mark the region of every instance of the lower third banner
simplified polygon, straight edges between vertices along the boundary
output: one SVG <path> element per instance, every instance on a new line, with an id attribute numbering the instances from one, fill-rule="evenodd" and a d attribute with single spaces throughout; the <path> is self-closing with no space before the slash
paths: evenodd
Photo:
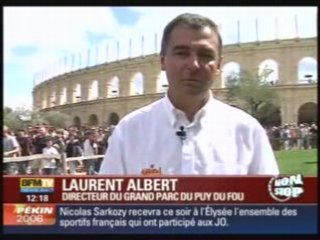
<path id="1" fill-rule="evenodd" d="M 4 233 L 9 234 L 22 234 L 26 233 L 41 234 L 47 233 L 62 234 L 78 234 L 82 233 L 89 234 L 184 234 L 304 234 L 317 234 L 317 204 L 258 204 L 242 205 L 229 204 L 201 205 L 197 204 L 183 205 L 137 205 L 133 204 L 127 205 L 114 205 L 98 204 L 94 205 L 82 204 L 44 204 L 4 204 Z"/>

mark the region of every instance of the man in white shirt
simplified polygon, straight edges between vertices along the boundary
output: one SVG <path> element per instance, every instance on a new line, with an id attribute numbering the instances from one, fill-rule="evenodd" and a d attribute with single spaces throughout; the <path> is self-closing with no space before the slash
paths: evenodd
<path id="1" fill-rule="evenodd" d="M 210 90 L 213 82 L 219 73 L 221 61 L 222 41 L 215 23 L 203 16 L 194 14 L 182 14 L 171 21 L 164 30 L 160 54 L 162 70 L 166 71 L 169 87 L 165 97 L 147 106 L 130 113 L 120 121 L 109 139 L 109 145 L 100 169 L 100 174 L 120 174 L 139 175 L 150 172 L 169 175 L 276 175 L 280 172 L 264 128 L 255 119 L 241 110 L 230 106 L 214 99 Z"/>
<path id="2" fill-rule="evenodd" d="M 83 146 L 83 156 L 92 156 L 97 155 L 97 147 L 98 149 L 97 140 L 98 136 L 95 130 L 89 130 L 91 131 L 87 132 L 87 139 L 84 141 Z M 87 170 L 88 175 L 94 175 L 99 169 L 99 161 L 96 159 L 89 159 L 84 161 L 84 165 Z"/>
<path id="3" fill-rule="evenodd" d="M 15 136 L 11 135 L 10 131 L 8 127 L 4 125 L 3 128 L 3 156 L 6 157 L 16 157 L 19 155 L 20 151 L 20 146 Z M 4 167 L 6 174 L 14 175 L 19 173 L 19 165 L 15 162 L 11 162 L 4 164 Z"/>
<path id="4" fill-rule="evenodd" d="M 55 159 L 54 158 L 50 159 L 46 158 L 48 159 L 42 159 L 41 161 L 40 174 L 48 175 L 52 175 L 57 174 L 57 163 Z M 46 145 L 42 150 L 42 154 L 49 155 L 59 155 L 59 153 L 57 149 L 53 146 L 53 141 L 51 137 L 46 137 L 44 140 L 44 141 Z"/>

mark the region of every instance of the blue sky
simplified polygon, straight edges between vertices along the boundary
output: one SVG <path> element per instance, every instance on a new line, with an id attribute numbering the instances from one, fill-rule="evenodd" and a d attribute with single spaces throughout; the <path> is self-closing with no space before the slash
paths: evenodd
<path id="1" fill-rule="evenodd" d="M 256 41 L 255 22 L 258 18 L 259 32 L 259 40 L 272 40 L 276 37 L 275 23 L 277 18 L 280 39 L 296 37 L 295 15 L 298 20 L 298 36 L 303 37 L 313 37 L 317 35 L 316 24 L 317 7 L 237 7 L 139 7 L 4 7 L 4 106 L 30 108 L 32 104 L 32 90 L 34 85 L 46 79 L 70 70 L 83 67 L 88 63 L 87 55 L 90 50 L 90 65 L 115 60 L 117 56 L 116 49 L 118 43 L 120 47 L 119 58 L 123 59 L 129 57 L 129 41 L 132 41 L 131 57 L 155 52 L 160 49 L 160 41 L 165 24 L 178 14 L 186 12 L 200 13 L 212 18 L 220 27 L 224 43 L 228 44 L 237 42 L 237 21 L 240 20 L 240 42 Z M 141 48 L 142 34 L 144 39 L 144 48 Z M 155 46 L 155 33 L 158 37 L 157 46 Z M 73 67 L 71 65 L 72 55 L 74 59 Z M 63 65 L 66 60 L 68 65 Z"/>

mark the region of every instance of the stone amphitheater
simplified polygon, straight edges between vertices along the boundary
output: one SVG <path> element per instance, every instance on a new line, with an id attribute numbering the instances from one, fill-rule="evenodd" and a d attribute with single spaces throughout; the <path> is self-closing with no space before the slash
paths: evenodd
<path id="1" fill-rule="evenodd" d="M 69 125 L 105 126 L 116 123 L 129 112 L 146 105 L 162 97 L 167 86 L 164 74 L 160 69 L 160 58 L 158 53 L 105 63 L 65 73 L 45 80 L 34 87 L 33 92 L 33 106 L 35 110 L 46 111 L 59 111 L 70 116 Z M 317 74 L 311 75 L 306 75 L 304 80 L 298 74 L 300 66 L 305 58 L 313 59 L 317 65 L 317 38 L 306 38 L 302 39 L 290 39 L 227 45 L 223 49 L 224 61 L 222 67 L 222 74 L 212 87 L 215 97 L 224 101 L 226 90 L 225 85 L 226 71 L 228 67 L 237 63 L 240 69 L 244 69 L 251 73 L 257 73 L 265 61 L 274 62 L 276 76 L 271 87 L 279 93 L 280 101 L 281 123 L 293 123 L 307 121 L 316 121 L 317 112 Z"/>

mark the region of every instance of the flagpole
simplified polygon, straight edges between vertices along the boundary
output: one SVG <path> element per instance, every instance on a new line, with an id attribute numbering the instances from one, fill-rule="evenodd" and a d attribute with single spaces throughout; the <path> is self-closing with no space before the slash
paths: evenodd
<path id="1" fill-rule="evenodd" d="M 132 40 L 130 37 L 129 42 L 129 58 L 133 57 L 132 56 Z"/>
<path id="2" fill-rule="evenodd" d="M 71 63 L 71 71 L 75 70 L 74 69 L 74 55 L 72 52 L 71 58 L 72 56 Z"/>
<path id="3" fill-rule="evenodd" d="M 141 55 L 144 56 L 144 35 L 142 35 L 141 44 Z"/>
<path id="4" fill-rule="evenodd" d="M 90 49 L 89 47 L 87 54 L 87 67 L 89 67 L 90 63 Z"/>
<path id="5" fill-rule="evenodd" d="M 279 38 L 279 32 L 278 23 L 278 19 L 276 16 L 275 23 L 275 27 L 276 39 L 278 42 Z"/>
<path id="6" fill-rule="evenodd" d="M 298 25 L 298 18 L 296 14 L 295 17 L 295 30 L 296 38 L 299 38 Z"/>
<path id="7" fill-rule="evenodd" d="M 117 61 L 119 61 L 119 41 L 117 41 Z"/>
<path id="8" fill-rule="evenodd" d="M 157 53 L 157 33 L 155 33 L 155 53 Z"/>
<path id="9" fill-rule="evenodd" d="M 81 63 L 81 51 L 78 56 L 79 57 L 78 60 L 78 65 L 79 63 L 78 69 L 81 69 L 82 68 Z"/>
<path id="10" fill-rule="evenodd" d="M 106 44 L 106 58 L 105 59 L 107 64 L 108 60 L 108 44 Z"/>
<path id="11" fill-rule="evenodd" d="M 98 65 L 99 57 L 99 53 L 98 46 L 96 46 L 96 65 Z"/>
<path id="12" fill-rule="evenodd" d="M 256 41 L 259 42 L 259 38 L 258 29 L 258 21 L 257 17 L 255 22 L 256 28 Z"/>
<path id="13" fill-rule="evenodd" d="M 67 58 L 65 55 L 64 62 L 64 73 L 68 72 L 67 71 Z"/>
<path id="14" fill-rule="evenodd" d="M 238 19 L 237 24 L 237 36 L 238 44 L 240 44 L 240 22 Z"/>

